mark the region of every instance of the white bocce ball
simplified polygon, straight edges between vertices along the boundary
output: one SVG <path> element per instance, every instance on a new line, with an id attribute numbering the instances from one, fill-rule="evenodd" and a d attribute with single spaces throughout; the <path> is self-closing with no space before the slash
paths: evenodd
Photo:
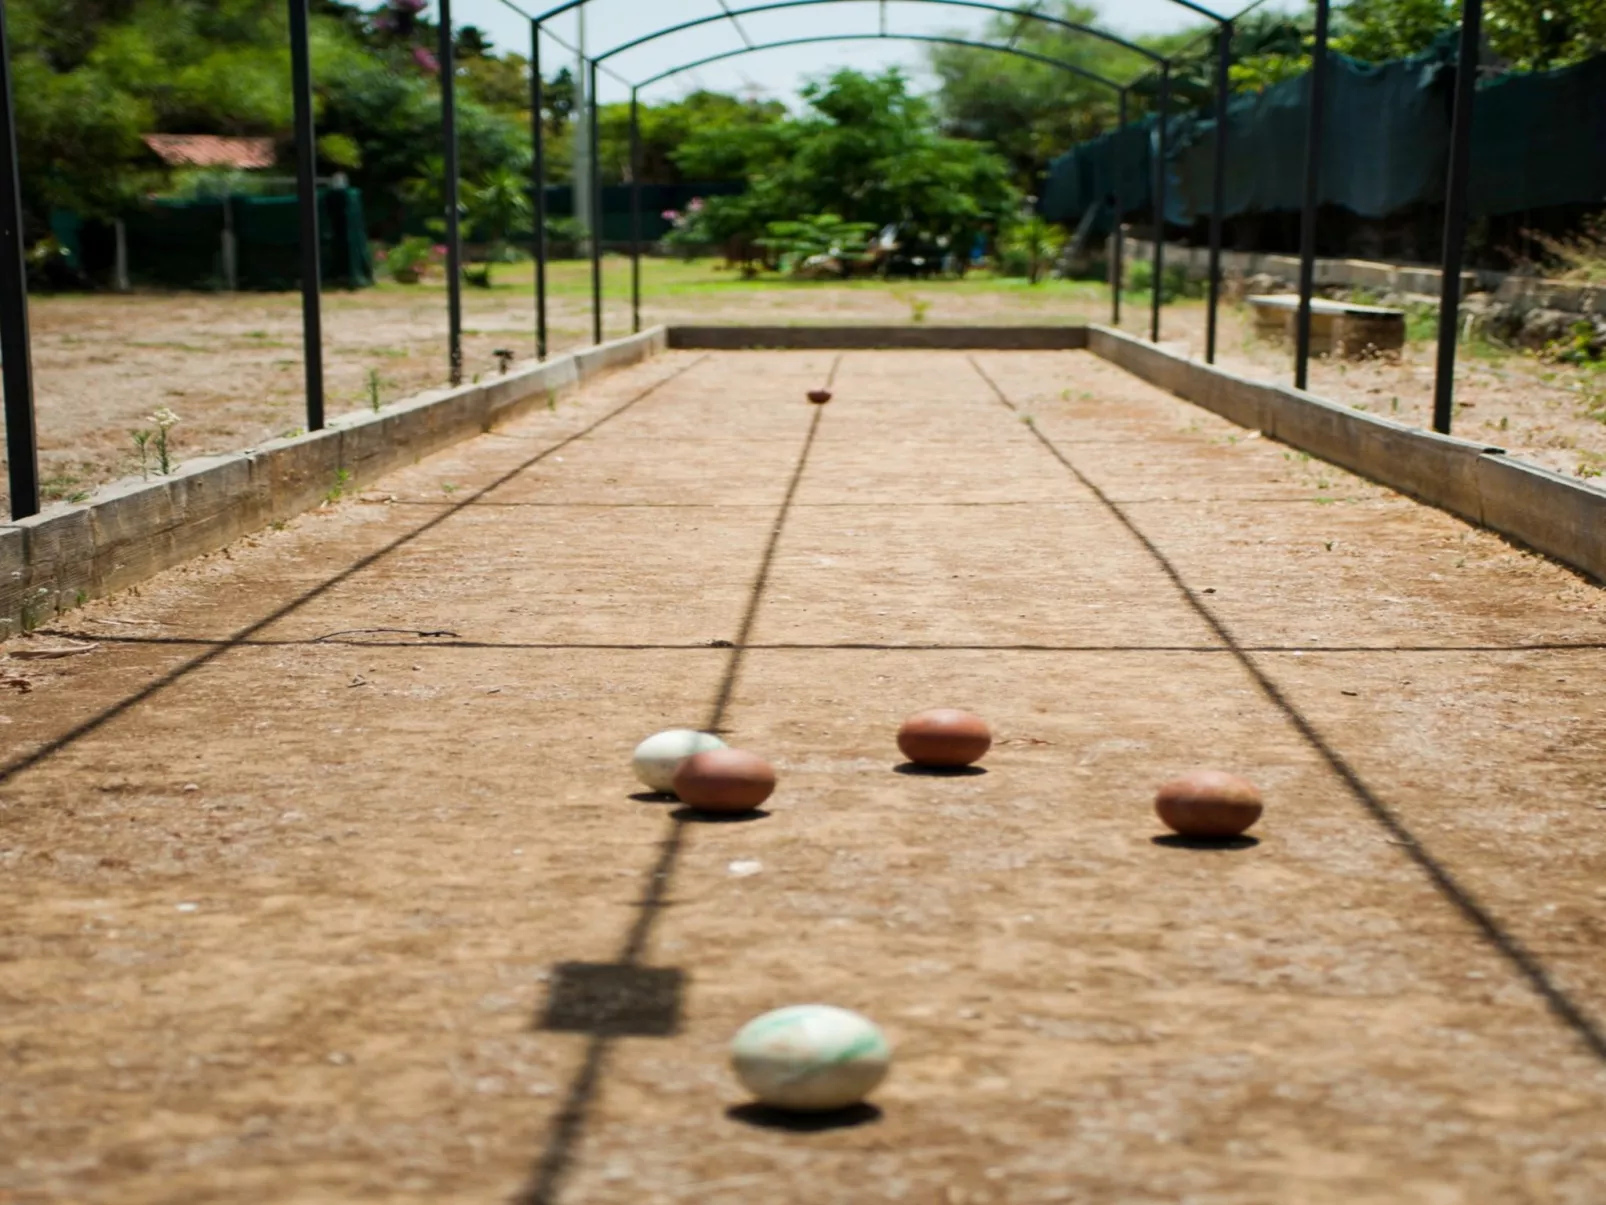
<path id="1" fill-rule="evenodd" d="M 759 1016 L 743 1027 L 732 1041 L 732 1063 L 737 1076 L 761 1103 L 785 1109 L 816 1111 L 839 1109 L 859 1103 L 883 1080 L 889 1068 L 890 1048 L 880 1029 L 867 1018 L 848 1010 L 827 1005 L 814 1004 L 785 1007 Z"/>
<path id="2" fill-rule="evenodd" d="M 684 729 L 670 729 L 644 739 L 634 750 L 632 761 L 634 771 L 639 780 L 653 791 L 672 794 L 674 774 L 684 760 L 696 753 L 725 748 L 725 743 L 718 737 L 708 733 Z"/>

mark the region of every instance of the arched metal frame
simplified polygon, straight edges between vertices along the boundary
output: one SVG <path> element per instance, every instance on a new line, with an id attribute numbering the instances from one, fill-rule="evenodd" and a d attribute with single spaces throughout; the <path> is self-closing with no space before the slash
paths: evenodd
<path id="1" fill-rule="evenodd" d="M 1121 112 L 1126 108 L 1126 88 L 1115 81 L 1071 63 L 1008 46 L 937 35 L 882 33 L 823 35 L 748 45 L 688 62 L 639 81 L 631 86 L 630 117 L 631 173 L 632 185 L 631 199 L 632 331 L 640 331 L 640 240 L 638 91 L 670 77 L 711 63 L 756 52 L 792 46 L 836 42 L 889 40 L 953 45 L 985 50 L 1038 62 L 1109 88 L 1117 92 Z M 600 238 L 592 238 L 593 327 L 594 342 L 601 342 L 601 307 Z M 590 61 L 593 75 L 605 59 L 650 39 L 642 39 L 605 53 Z M 1119 320 L 1119 277 L 1112 276 L 1114 319 Z M 599 181 L 594 176 L 593 197 L 600 197 Z M 774 3 L 763 8 L 782 8 L 790 5 Z M 735 10 L 736 17 L 755 10 Z M 600 230 L 600 200 L 596 219 Z M 1117 190 L 1116 207 L 1120 210 L 1120 198 Z M 597 126 L 593 115 L 592 132 Z M 593 173 L 598 170 L 593 159 Z"/>
<path id="2" fill-rule="evenodd" d="M 36 514 L 40 501 L 17 149 L 3 4 L 0 0 L 0 317 L 0 340 L 11 514 L 14 520 Z M 1483 0 L 1463 0 L 1447 171 L 1433 430 L 1448 434 L 1452 420 L 1461 269 L 1466 236 L 1471 137 Z M 308 429 L 322 425 L 323 396 L 315 167 L 306 0 L 287 0 L 296 110 L 298 204 L 302 233 L 302 298 Z M 1306 382 L 1321 162 L 1329 56 L 1326 37 L 1332 0 L 1316 0 L 1317 32 L 1310 83 L 1313 100 L 1308 116 L 1301 242 L 1301 281 L 1295 380 Z M 1210 238 L 1210 294 L 1205 359 L 1213 362 L 1216 343 L 1228 106 L 1228 72 L 1234 21 L 1189 0 L 1168 1 L 1216 23 L 1216 138 Z M 538 356 L 547 354 L 545 204 L 540 39 L 547 22 L 590 1 L 570 0 L 536 16 L 509 0 L 498 1 L 531 21 L 532 180 L 536 210 L 536 311 Z M 456 203 L 456 131 L 453 117 L 452 30 L 449 0 L 439 8 L 445 157 L 447 163 L 450 366 L 454 381 L 461 377 L 460 235 Z M 1116 308 L 1123 268 L 1119 220 L 1111 259 Z M 1155 228 L 1155 289 L 1163 269 L 1163 220 Z M 1165 124 L 1159 122 L 1159 188 L 1164 189 Z M 1137 81 L 1118 86 L 1121 129 L 1126 127 L 1126 97 Z M 1071 25 L 1028 11 L 1007 10 L 1020 18 Z M 632 120 L 632 163 L 639 159 L 639 125 Z M 974 8 L 999 7 L 960 0 L 920 0 Z M 1161 96 L 1168 100 L 1169 64 L 1162 62 Z M 827 0 L 793 0 L 762 8 L 788 8 Z M 1119 39 L 1091 28 L 1083 32 L 1120 45 Z M 639 250 L 639 213 L 632 226 L 632 245 Z M 724 14 L 749 43 L 733 11 Z M 1014 51 L 1013 47 L 977 44 L 978 48 Z M 1151 338 L 1158 335 L 1158 324 L 1151 318 Z M 593 84 L 599 65 L 593 60 L 590 69 Z"/>
<path id="3" fill-rule="evenodd" d="M 631 85 L 632 205 L 639 203 L 639 188 L 634 186 L 639 146 L 639 88 L 683 70 L 740 53 L 817 41 L 895 38 L 886 31 L 884 2 L 881 34 L 800 39 L 755 46 L 738 20 L 741 16 L 845 0 L 783 0 L 736 10 L 721 2 L 722 12 L 674 25 L 615 47 L 588 60 L 591 140 L 595 153 L 597 136 L 596 75 L 602 63 L 612 56 L 674 33 L 729 20 L 746 44 L 742 51 L 712 56 Z M 1168 113 L 1170 61 L 1157 53 L 1102 30 L 1023 9 L 1006 7 L 977 0 L 916 0 L 920 2 L 998 12 L 1077 32 L 1123 47 L 1160 65 L 1162 73 L 1158 124 L 1157 181 L 1154 229 L 1155 260 L 1151 291 L 1151 339 L 1158 341 L 1162 293 L 1164 225 L 1164 154 Z M 601 228 L 600 169 L 592 153 L 592 332 L 594 344 L 602 341 L 600 232 Z M 544 136 L 539 116 L 539 39 L 543 23 L 560 14 L 582 7 L 589 0 L 570 0 L 532 19 L 532 86 L 537 103 L 532 107 L 532 134 L 538 141 Z M 1220 213 L 1212 223 L 1210 311 L 1207 357 L 1213 362 L 1215 349 L 1216 309 L 1219 295 Z M 545 355 L 544 214 L 538 211 L 536 286 L 538 317 L 538 354 Z M 1119 298 L 1122 285 L 1122 208 L 1117 202 L 1112 263 L 1112 320 L 1119 322 Z M 1115 89 L 1120 100 L 1120 126 L 1125 128 L 1127 87 L 1072 64 L 1052 59 L 1053 64 Z M 639 214 L 632 214 L 633 327 L 639 328 Z M 538 210 L 544 209 L 544 145 L 537 145 L 533 156 Z M 1219 30 L 1230 30 L 1230 20 L 1187 0 L 1170 1 L 1216 22 Z M 958 40 L 949 41 L 979 49 L 1015 51 L 1012 40 L 1009 46 Z M 1226 93 L 1224 86 L 1217 96 L 1218 117 L 1225 117 Z M 1229 51 L 1230 37 L 1218 42 L 1223 56 Z M 942 40 L 910 35 L 895 40 Z M 1226 61 L 1219 64 L 1219 78 L 1226 79 Z M 1224 119 L 1217 126 L 1225 131 Z M 515 9 L 510 0 L 500 0 Z"/>

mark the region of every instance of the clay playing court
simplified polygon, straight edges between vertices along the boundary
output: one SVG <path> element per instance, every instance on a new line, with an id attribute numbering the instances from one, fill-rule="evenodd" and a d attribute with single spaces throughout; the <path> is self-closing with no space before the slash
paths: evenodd
<path id="1" fill-rule="evenodd" d="M 1555 563 L 1216 418 L 1082 352 L 675 352 L 645 362 L 287 525 L 72 614 L 6 650 L 95 649 L 7 663 L 0 787 L 0 1202 L 519 1202 L 523 1205 L 984 1205 L 1190 1203 L 1201 1205 L 1599 1205 L 1606 1177 L 1606 594 Z M 884 1027 L 896 1058 L 871 1107 L 812 1130 L 751 1109 L 726 1059 L 732 1033 L 768 1008 L 811 1001 L 857 1009 Z M 708 727 L 773 761 L 780 786 L 756 818 L 714 824 L 640 792 L 628 763 L 637 740 L 667 726 Z M 1210 845 L 1165 837 L 1151 804 L 1158 783 L 1199 764 L 1247 775 L 1267 800 L 1249 840 Z M 989 719 L 996 742 L 976 774 L 901 773 L 893 733 L 910 711 L 963 706 Z M 835 400 L 816 408 L 803 395 L 830 379 Z"/>

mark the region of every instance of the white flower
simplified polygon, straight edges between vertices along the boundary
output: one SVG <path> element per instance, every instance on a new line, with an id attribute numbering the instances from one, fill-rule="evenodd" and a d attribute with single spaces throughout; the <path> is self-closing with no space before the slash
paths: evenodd
<path id="1" fill-rule="evenodd" d="M 152 415 L 148 416 L 148 420 L 154 423 L 163 430 L 169 429 L 180 421 L 179 416 L 167 407 L 163 406 L 155 411 Z"/>

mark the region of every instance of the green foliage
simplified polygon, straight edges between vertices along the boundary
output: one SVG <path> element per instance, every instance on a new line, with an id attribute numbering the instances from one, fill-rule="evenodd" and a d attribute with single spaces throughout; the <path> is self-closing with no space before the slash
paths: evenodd
<path id="1" fill-rule="evenodd" d="M 387 251 L 380 253 L 376 258 L 383 268 L 398 283 L 416 283 L 428 269 L 441 259 L 441 251 L 430 239 L 422 236 L 409 236 Z"/>
<path id="2" fill-rule="evenodd" d="M 1031 285 L 1036 285 L 1055 261 L 1064 246 L 1067 236 L 1062 228 L 1032 213 L 1016 219 L 1006 226 L 1000 241 L 999 271 L 1005 276 L 1025 276 Z"/>
<path id="3" fill-rule="evenodd" d="M 744 260 L 771 222 L 800 222 L 810 215 L 834 214 L 843 222 L 881 226 L 900 222 L 925 240 L 954 240 L 995 223 L 1015 208 L 1018 195 L 1009 181 L 1009 165 L 986 145 L 941 136 L 930 102 L 911 93 L 906 80 L 896 71 L 873 77 L 844 69 L 803 89 L 809 111 L 802 117 L 695 131 L 674 157 L 683 172 L 698 178 L 744 177 L 749 185 L 746 194 L 708 198 L 681 237 L 739 244 Z"/>
<path id="4" fill-rule="evenodd" d="M 1203 282 L 1193 280 L 1184 265 L 1170 264 L 1164 268 L 1161 289 L 1162 302 L 1168 304 L 1180 299 L 1204 296 L 1205 288 Z M 1131 264 L 1126 273 L 1125 289 L 1132 294 L 1141 294 L 1146 296 L 1151 292 L 1153 279 L 1153 266 L 1150 261 L 1141 260 Z"/>
<path id="5" fill-rule="evenodd" d="M 815 214 L 792 220 L 771 221 L 766 225 L 764 237 L 755 240 L 757 245 L 778 254 L 780 270 L 796 272 L 820 261 L 833 261 L 841 275 L 847 276 L 852 265 L 866 260 L 868 240 L 875 228 L 871 222 L 845 222 L 837 214 Z"/>

